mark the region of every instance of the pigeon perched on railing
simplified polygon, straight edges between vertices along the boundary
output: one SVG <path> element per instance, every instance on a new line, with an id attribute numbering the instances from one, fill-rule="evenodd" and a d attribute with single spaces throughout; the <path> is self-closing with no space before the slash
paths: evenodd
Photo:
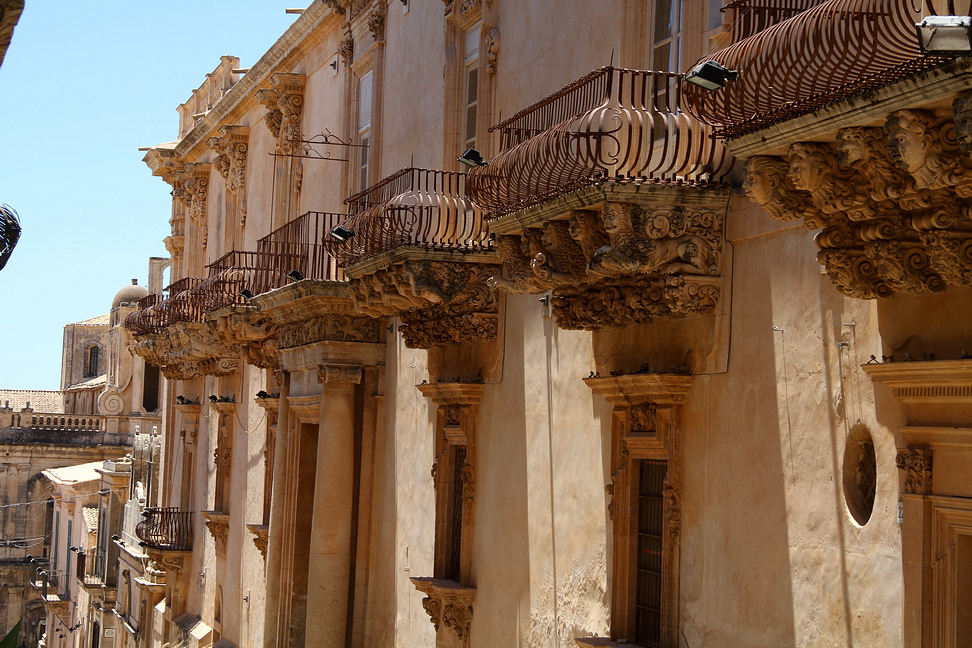
<path id="1" fill-rule="evenodd" d="M 14 209 L 5 203 L 0 205 L 0 270 L 2 270 L 10 256 L 21 235 L 21 228 L 17 213 Z"/>

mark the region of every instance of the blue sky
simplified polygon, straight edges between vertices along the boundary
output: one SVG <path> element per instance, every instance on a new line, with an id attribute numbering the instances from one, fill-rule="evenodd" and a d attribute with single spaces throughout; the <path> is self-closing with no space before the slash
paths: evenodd
<path id="1" fill-rule="evenodd" d="M 28 0 L 0 70 L 0 199 L 18 210 L 24 235 L 0 276 L 0 389 L 59 389 L 63 325 L 108 312 L 114 293 L 135 278 L 145 285 L 148 256 L 167 256 L 162 240 L 168 233 L 171 198 L 168 185 L 152 176 L 137 148 L 175 139 L 178 123 L 176 109 L 218 64 L 220 55 L 238 55 L 244 68 L 253 64 L 297 18 L 283 9 L 305 6 L 310 0 L 274 0 L 129 2 L 104 1 L 92 3 Z"/>

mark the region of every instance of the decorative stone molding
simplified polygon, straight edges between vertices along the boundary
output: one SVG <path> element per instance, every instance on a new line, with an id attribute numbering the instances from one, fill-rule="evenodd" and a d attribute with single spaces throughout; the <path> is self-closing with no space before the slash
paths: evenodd
<path id="1" fill-rule="evenodd" d="M 612 593 L 612 637 L 633 637 L 635 584 L 631 577 L 635 573 L 637 524 L 636 506 L 638 473 L 631 469 L 632 460 L 659 460 L 668 462 L 663 490 L 665 528 L 662 549 L 662 645 L 677 645 L 678 621 L 678 585 L 681 507 L 682 458 L 681 453 L 680 408 L 685 402 L 694 380 L 692 376 L 668 374 L 631 374 L 620 376 L 586 378 L 585 383 L 614 406 L 612 425 L 611 483 L 605 487 L 609 499 L 608 510 L 614 528 L 614 581 Z"/>
<path id="2" fill-rule="evenodd" d="M 303 104 L 306 79 L 303 74 L 277 72 L 270 77 L 271 87 L 256 92 L 257 99 L 268 111 L 264 120 L 274 137 L 278 139 L 278 151 L 286 156 L 298 153 L 301 145 Z"/>
<path id="3" fill-rule="evenodd" d="M 564 212 L 553 203 L 518 218 L 516 214 L 494 220 L 490 227 L 499 234 L 496 247 L 503 263 L 503 273 L 492 276 L 488 284 L 509 293 L 539 293 L 552 290 L 553 313 L 560 328 L 594 330 L 650 321 L 657 317 L 670 318 L 717 314 L 722 282 L 723 223 L 727 202 L 722 193 L 689 193 L 659 186 L 656 191 L 629 199 L 597 202 L 594 196 L 578 203 L 590 202 L 591 207 Z"/>
<path id="4" fill-rule="evenodd" d="M 346 10 L 344 6 L 340 0 L 322 0 L 324 4 L 328 7 L 335 13 L 339 15 L 344 15 Z"/>
<path id="5" fill-rule="evenodd" d="M 190 218 L 199 223 L 206 221 L 210 164 L 188 163 L 175 176 L 173 196 L 181 201 L 187 209 Z"/>
<path id="6" fill-rule="evenodd" d="M 216 340 L 231 347 L 239 349 L 245 361 L 251 365 L 272 370 L 279 366 L 279 344 L 276 337 L 277 325 L 267 316 L 258 312 L 257 308 L 245 306 L 232 306 L 211 313 L 207 321 L 208 330 Z"/>
<path id="7" fill-rule="evenodd" d="M 426 595 L 423 601 L 423 607 L 428 614 L 437 632 L 442 626 L 452 629 L 462 644 L 467 646 L 475 599 L 476 588 L 462 586 L 452 581 L 441 579 L 422 577 L 411 577 L 410 580 L 416 589 Z"/>
<path id="8" fill-rule="evenodd" d="M 864 299 L 887 297 L 899 292 L 917 293 L 942 291 L 949 285 L 972 285 L 972 231 L 965 225 L 972 210 L 972 159 L 962 149 L 955 133 L 964 133 L 970 115 L 963 96 L 954 103 L 958 116 L 949 111 L 897 110 L 887 116 L 885 127 L 849 127 L 837 131 L 835 143 L 793 143 L 786 157 L 756 156 L 747 160 L 746 194 L 778 221 L 802 218 L 806 227 L 821 230 L 814 239 L 820 250 L 817 257 L 838 290 L 848 296 Z"/>
<path id="9" fill-rule="evenodd" d="M 246 524 L 247 528 L 253 536 L 253 542 L 265 560 L 268 544 L 269 525 Z"/>
<path id="10" fill-rule="evenodd" d="M 146 547 L 146 551 L 150 559 L 166 570 L 177 573 L 181 573 L 185 567 L 187 559 L 191 558 L 191 552 L 185 551 L 163 550 Z"/>
<path id="11" fill-rule="evenodd" d="M 349 37 L 341 41 L 338 48 L 338 53 L 346 67 L 350 66 L 353 61 L 354 51 L 354 39 Z"/>
<path id="12" fill-rule="evenodd" d="M 319 383 L 323 384 L 334 383 L 340 383 L 361 384 L 363 377 L 363 370 L 361 366 L 351 365 L 323 364 L 318 367 L 317 379 Z"/>
<path id="13" fill-rule="evenodd" d="M 904 493 L 927 495 L 932 494 L 932 454 L 930 450 L 914 449 L 899 450 L 896 456 L 896 465 L 904 474 Z"/>
<path id="14" fill-rule="evenodd" d="M 487 71 L 489 75 L 495 75 L 497 67 L 497 62 L 500 45 L 500 33 L 497 27 L 486 27 L 485 34 L 485 47 L 487 67 Z"/>
<path id="15" fill-rule="evenodd" d="M 214 540 L 216 552 L 218 556 L 225 556 L 228 537 L 228 531 L 229 515 L 225 513 L 216 511 L 203 511 L 202 513 L 206 520 L 205 523 Z"/>
<path id="16" fill-rule="evenodd" d="M 488 279 L 499 272 L 499 267 L 488 263 L 438 261 L 421 259 L 389 264 L 375 269 L 368 274 L 358 272 L 349 284 L 356 311 L 375 318 L 400 316 L 402 324 L 399 328 L 408 348 L 427 348 L 458 343 L 496 340 L 499 324 L 499 297 L 487 283 Z"/>
<path id="17" fill-rule="evenodd" d="M 384 42 L 385 38 L 385 22 L 386 12 L 376 8 L 371 14 L 368 19 L 368 28 L 376 43 Z"/>
<path id="18" fill-rule="evenodd" d="M 359 317 L 343 314 L 331 313 L 281 325 L 278 338 L 280 348 L 284 349 L 303 346 L 323 341 L 366 342 L 376 343 L 379 339 L 379 322 L 369 317 Z"/>
<path id="19" fill-rule="evenodd" d="M 218 170 L 226 182 L 226 188 L 229 193 L 241 197 L 245 196 L 245 182 L 249 127 L 232 125 L 219 127 L 219 136 L 209 138 L 206 143 L 217 151 L 217 156 L 212 165 Z"/>
<path id="20" fill-rule="evenodd" d="M 162 178 L 167 184 L 174 185 L 176 181 L 176 174 L 183 169 L 185 162 L 170 148 L 164 148 L 156 147 L 148 150 L 143 160 L 150 169 L 153 175 Z"/>
<path id="21" fill-rule="evenodd" d="M 181 322 L 168 327 L 160 333 L 152 333 L 139 336 L 132 348 L 133 352 L 145 359 L 150 364 L 160 367 L 164 376 L 171 379 L 187 379 L 198 378 L 205 375 L 224 375 L 238 370 L 240 351 L 238 347 L 218 341 L 209 331 L 205 324 L 192 322 Z"/>

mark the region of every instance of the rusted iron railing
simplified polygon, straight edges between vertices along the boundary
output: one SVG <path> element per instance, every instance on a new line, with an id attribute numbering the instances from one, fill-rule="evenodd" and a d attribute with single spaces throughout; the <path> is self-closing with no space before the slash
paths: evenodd
<path id="1" fill-rule="evenodd" d="M 405 168 L 367 189 L 346 199 L 350 215 L 340 224 L 354 235 L 343 243 L 327 241 L 327 249 L 336 258 L 338 266 L 345 267 L 400 247 L 406 246 L 434 250 L 456 250 L 469 251 L 489 248 L 488 234 L 482 213 L 466 196 L 466 175 L 462 173 L 412 168 Z"/>
<path id="2" fill-rule="evenodd" d="M 471 200 L 494 218 L 604 180 L 704 184 L 722 182 L 733 166 L 734 158 L 710 134 L 710 129 L 679 108 L 684 83 L 679 74 L 603 67 L 591 73 L 491 128 L 500 131 L 501 151 L 487 166 L 471 169 L 466 186 Z"/>
<path id="3" fill-rule="evenodd" d="M 201 309 L 205 314 L 230 305 L 243 305 L 248 303 L 248 297 L 244 297 L 244 290 L 254 295 L 282 286 L 287 282 L 286 274 L 304 264 L 303 255 L 297 254 L 280 255 L 256 251 L 231 251 L 209 265 L 209 277 L 201 282 L 193 291 Z"/>
<path id="4" fill-rule="evenodd" d="M 160 299 L 158 295 L 150 295 L 139 302 L 139 308 L 127 317 L 124 324 L 135 336 L 159 332 L 177 322 L 190 321 L 202 321 L 202 312 L 199 307 L 198 299 L 194 296 L 193 291 L 203 279 L 187 277 L 179 280 L 162 290 L 168 293 L 168 298 Z"/>
<path id="5" fill-rule="evenodd" d="M 109 563 L 109 555 L 105 552 L 97 550 L 86 552 L 78 552 L 76 566 L 76 578 L 86 585 L 103 585 L 110 586 L 114 585 L 114 571 Z"/>
<path id="6" fill-rule="evenodd" d="M 795 16 L 825 0 L 734 0 L 722 7 L 721 11 L 730 14 L 732 35 L 732 42 L 737 42 L 762 31 L 773 25 Z"/>
<path id="7" fill-rule="evenodd" d="M 138 538 L 150 548 L 168 550 L 190 551 L 192 547 L 192 512 L 180 510 L 176 507 L 156 507 L 145 509 L 141 514 L 146 518 L 136 526 L 135 532 Z"/>
<path id="8" fill-rule="evenodd" d="M 896 80 L 944 62 L 948 58 L 921 55 L 914 25 L 934 7 L 919 0 L 828 0 L 799 14 L 740 41 L 701 60 L 713 60 L 730 69 L 738 71 L 738 78 L 714 93 L 693 85 L 685 90 L 685 107 L 700 119 L 719 128 L 717 136 L 733 137 L 885 85 Z"/>
<path id="9" fill-rule="evenodd" d="M 306 278 L 322 281 L 346 281 L 345 276 L 338 266 L 335 259 L 329 254 L 323 244 L 331 230 L 347 218 L 347 214 L 309 211 L 257 241 L 257 251 L 272 255 L 278 255 L 283 258 L 300 258 L 300 264 L 294 267 L 285 269 L 285 273 L 296 269 Z M 271 285 L 268 289 L 280 287 L 281 285 Z"/>

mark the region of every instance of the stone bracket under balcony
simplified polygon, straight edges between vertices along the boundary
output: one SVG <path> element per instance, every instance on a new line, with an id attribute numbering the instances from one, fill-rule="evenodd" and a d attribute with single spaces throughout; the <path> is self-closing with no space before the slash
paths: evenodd
<path id="1" fill-rule="evenodd" d="M 425 577 L 413 577 L 409 579 L 417 590 L 427 596 L 422 601 L 423 606 L 438 633 L 441 625 L 452 629 L 460 641 L 460 645 L 467 645 L 476 592 L 476 587 L 462 586 L 450 580 Z"/>
<path id="2" fill-rule="evenodd" d="M 217 556 L 225 556 L 229 529 L 229 514 L 219 511 L 202 511 L 206 526 L 214 540 L 216 552 Z"/>
<path id="3" fill-rule="evenodd" d="M 649 322 L 654 319 L 708 316 L 719 313 L 723 280 L 724 223 L 729 199 L 728 188 L 607 182 L 575 191 L 491 221 L 490 228 L 497 236 L 496 245 L 503 262 L 503 271 L 491 277 L 488 284 L 508 293 L 542 293 L 551 290 L 554 315 L 560 328 L 593 330 Z"/>
<path id="4" fill-rule="evenodd" d="M 166 378 L 173 379 L 192 379 L 207 375 L 224 375 L 239 370 L 241 351 L 239 345 L 225 343 L 217 339 L 206 324 L 197 322 L 178 322 L 157 333 L 149 333 L 138 337 L 132 350 L 150 364 L 159 367 Z"/>
<path id="5" fill-rule="evenodd" d="M 882 115 L 876 123 L 845 127 L 809 141 L 796 141 L 774 155 L 755 155 L 747 161 L 746 195 L 764 207 L 772 218 L 785 221 L 802 219 L 808 229 L 816 230 L 817 258 L 838 291 L 852 298 L 869 299 L 889 297 L 897 293 L 942 292 L 949 286 L 972 286 L 972 90 L 954 96 L 953 108 L 905 108 Z"/>
<path id="6" fill-rule="evenodd" d="M 500 267 L 494 253 L 424 250 L 417 248 L 398 248 L 344 268 L 350 280 L 351 294 L 356 311 L 374 318 L 399 317 L 401 321 L 399 328 L 407 347 L 424 349 L 470 342 L 487 342 L 497 339 L 500 323 L 501 298 L 488 284 L 489 278 L 499 273 Z"/>
<path id="7" fill-rule="evenodd" d="M 257 367 L 273 369 L 278 367 L 278 353 L 277 326 L 270 317 L 251 306 L 228 306 L 207 315 L 208 330 L 215 340 L 226 345 L 239 348 L 246 362 Z"/>

